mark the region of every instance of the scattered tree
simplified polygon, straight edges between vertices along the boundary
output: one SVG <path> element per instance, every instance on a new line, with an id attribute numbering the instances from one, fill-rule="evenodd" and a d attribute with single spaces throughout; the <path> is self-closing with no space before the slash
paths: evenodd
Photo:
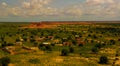
<path id="1" fill-rule="evenodd" d="M 46 50 L 51 51 L 52 51 L 52 46 L 51 45 L 47 45 L 46 48 Z"/>
<path id="2" fill-rule="evenodd" d="M 100 49 L 101 47 L 102 49 L 102 44 L 99 43 L 94 46 Z"/>
<path id="3" fill-rule="evenodd" d="M 19 40 L 17 37 L 16 42 L 20 42 L 20 38 Z"/>
<path id="4" fill-rule="evenodd" d="M 61 54 L 63 56 L 68 56 L 69 54 L 69 50 L 67 49 L 62 49 Z"/>
<path id="5" fill-rule="evenodd" d="M 11 61 L 9 57 L 4 57 L 0 58 L 0 64 L 3 66 L 8 66 L 8 65 Z"/>
<path id="6" fill-rule="evenodd" d="M 74 48 L 72 47 L 69 48 L 70 53 L 74 53 Z"/>
<path id="7" fill-rule="evenodd" d="M 108 62 L 108 57 L 106 56 L 101 56 L 99 60 L 99 63 L 102 64 L 107 64 Z"/>
<path id="8" fill-rule="evenodd" d="M 97 53 L 98 52 L 98 48 L 97 47 L 93 47 L 92 50 L 93 53 Z"/>

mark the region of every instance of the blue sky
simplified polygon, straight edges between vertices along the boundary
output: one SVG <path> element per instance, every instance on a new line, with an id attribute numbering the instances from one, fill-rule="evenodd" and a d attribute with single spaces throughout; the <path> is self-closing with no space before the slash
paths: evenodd
<path id="1" fill-rule="evenodd" d="M 109 20 L 107 21 L 114 20 L 120 20 L 120 13 L 119 15 L 120 9 L 120 1 L 118 0 L 0 0 L 0 21 L 15 22 L 17 21 L 22 22 L 29 22 L 49 21 L 102 21 Z"/>

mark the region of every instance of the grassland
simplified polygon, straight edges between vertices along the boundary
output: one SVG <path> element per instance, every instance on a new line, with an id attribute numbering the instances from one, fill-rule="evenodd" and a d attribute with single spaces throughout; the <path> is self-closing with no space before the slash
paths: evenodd
<path id="1" fill-rule="evenodd" d="M 54 23 L 56 24 L 50 23 L 45 23 L 47 22 L 43 23 L 19 23 L 0 23 L 0 58 L 5 57 L 9 57 L 11 61 L 10 60 L 10 65 L 17 66 L 112 66 L 110 65 L 119 66 L 120 64 L 120 40 L 120 23 L 81 23 L 77 24 L 66 22 L 68 23 Z M 105 56 L 108 58 L 108 62 L 105 64 L 101 64 L 99 63 L 100 59 L 101 56 Z M 68 55 L 66 56 L 61 56 L 61 52 L 63 49 L 67 49 L 68 51 Z M 70 52 L 70 49 L 72 46 L 73 52 Z M 50 28 L 53 27 L 55 28 Z M 41 27 L 42 25 L 42 29 Z"/>

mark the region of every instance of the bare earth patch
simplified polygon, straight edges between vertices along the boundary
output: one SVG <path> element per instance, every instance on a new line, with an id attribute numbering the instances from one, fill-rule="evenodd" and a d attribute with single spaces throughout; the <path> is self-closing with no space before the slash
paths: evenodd
<path id="1" fill-rule="evenodd" d="M 15 66 L 15 65 L 10 63 L 10 64 L 7 65 L 9 66 Z"/>
<path id="2" fill-rule="evenodd" d="M 54 61 L 58 63 L 60 63 L 64 61 L 65 60 L 61 57 L 57 57 L 53 58 Z"/>

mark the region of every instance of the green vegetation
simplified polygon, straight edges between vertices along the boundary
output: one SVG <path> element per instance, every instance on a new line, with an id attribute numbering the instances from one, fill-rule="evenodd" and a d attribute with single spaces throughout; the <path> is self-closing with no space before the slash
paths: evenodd
<path id="1" fill-rule="evenodd" d="M 120 40 L 120 23 L 99 23 L 87 24 L 71 25 L 68 24 L 64 25 L 57 25 L 57 27 L 55 28 L 25 28 L 22 26 L 27 26 L 30 24 L 28 23 L 7 23 L 9 24 L 4 23 L 0 23 L 0 64 L 12 64 L 16 66 L 30 66 L 34 64 L 36 66 L 97 66 L 104 65 L 109 66 L 114 65 L 119 66 L 120 64 Z"/>
<path id="2" fill-rule="evenodd" d="M 69 54 L 69 50 L 67 49 L 62 49 L 61 54 L 63 56 L 68 56 Z"/>
<path id="3" fill-rule="evenodd" d="M 8 66 L 8 65 L 11 61 L 9 57 L 4 57 L 0 58 L 0 65 L 3 66 Z"/>
<path id="4" fill-rule="evenodd" d="M 40 63 L 40 60 L 36 58 L 34 59 L 30 59 L 29 62 L 33 64 L 36 64 Z"/>
<path id="5" fill-rule="evenodd" d="M 99 63 L 102 64 L 107 64 L 108 62 L 108 57 L 106 56 L 101 56 L 100 59 Z"/>

